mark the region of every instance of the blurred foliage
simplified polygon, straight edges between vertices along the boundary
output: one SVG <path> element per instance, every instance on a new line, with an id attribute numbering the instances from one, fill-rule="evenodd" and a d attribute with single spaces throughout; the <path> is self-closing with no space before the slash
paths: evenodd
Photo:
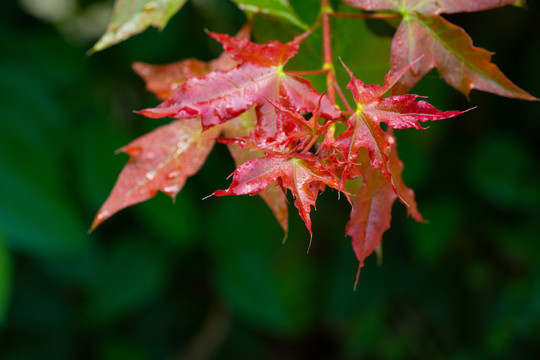
<path id="1" fill-rule="evenodd" d="M 158 104 L 129 67 L 134 60 L 160 64 L 191 56 L 206 60 L 219 55 L 220 47 L 205 35 L 203 29 L 234 33 L 245 19 L 232 2 L 221 0 L 189 0 L 163 32 L 152 29 L 92 57 L 85 55 L 97 37 L 84 36 L 82 25 L 73 30 L 90 7 L 102 5 L 101 1 L 79 1 L 68 19 L 51 23 L 28 14 L 15 2 L 4 3 L 0 16 L 0 101 L 2 112 L 0 123 L 0 359 L 223 359 L 246 358 L 281 359 L 484 359 L 532 358 L 540 352 L 540 148 L 539 105 L 473 91 L 470 101 L 450 88 L 433 71 L 413 90 L 441 109 L 477 108 L 457 118 L 431 124 L 429 131 L 398 131 L 399 150 L 405 164 L 405 180 L 416 190 L 419 206 L 429 224 L 418 224 L 407 218 L 403 207 L 397 204 L 391 230 L 385 234 L 383 266 L 377 267 L 374 255 L 363 269 L 356 293 L 352 291 L 357 264 L 348 239 L 343 236 L 349 205 L 330 190 L 323 195 L 313 216 L 314 238 L 310 253 L 306 255 L 309 237 L 301 221 L 292 211 L 290 236 L 283 246 L 281 229 L 261 200 L 255 197 L 201 199 L 219 188 L 226 188 L 233 164 L 224 146 L 218 145 L 199 174 L 190 179 L 174 204 L 164 195 L 121 212 L 89 236 L 86 231 L 127 158 L 112 152 L 132 139 L 158 126 L 160 122 L 135 115 L 132 111 Z M 451 19 L 469 32 L 477 45 L 497 52 L 494 60 L 513 81 L 536 96 L 540 96 L 538 3 L 530 2 L 528 10 L 511 7 L 480 13 L 456 15 Z M 390 28 L 383 22 L 342 19 L 334 21 L 337 46 L 343 48 L 343 59 L 367 82 L 381 82 L 387 66 L 388 48 L 356 47 L 355 37 L 371 33 L 384 38 Z M 259 37 L 299 33 L 297 28 L 260 17 Z M 303 22 L 312 23 L 318 1 L 295 0 L 290 3 Z M 316 33 L 299 56 L 307 58 L 319 51 Z M 350 62 L 359 55 L 362 60 L 355 65 Z"/>

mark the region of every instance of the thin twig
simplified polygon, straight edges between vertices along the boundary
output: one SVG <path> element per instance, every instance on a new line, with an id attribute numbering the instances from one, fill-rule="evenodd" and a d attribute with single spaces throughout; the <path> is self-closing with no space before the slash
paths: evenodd
<path id="1" fill-rule="evenodd" d="M 347 111 L 352 112 L 352 109 L 343 93 L 341 88 L 336 80 L 334 83 L 334 85 L 338 94 L 339 95 L 347 110 Z"/>
<path id="2" fill-rule="evenodd" d="M 356 14 L 344 13 L 339 13 L 333 12 L 329 14 L 329 15 L 333 17 L 344 18 L 357 18 L 378 19 L 394 19 L 401 18 L 401 14 L 395 14 L 373 13 L 360 13 Z"/>
<path id="3" fill-rule="evenodd" d="M 305 146 L 303 150 L 299 153 L 301 154 L 304 154 L 314 145 L 318 138 L 318 136 L 313 136 L 307 146 Z"/>
<path id="4" fill-rule="evenodd" d="M 322 20 L 323 46 L 324 64 L 323 68 L 329 70 L 327 73 L 327 81 L 328 95 L 331 102 L 335 105 L 336 103 L 335 88 L 334 90 L 335 75 L 333 65 L 332 51 L 331 42 L 331 38 L 330 15 L 333 12 L 329 0 L 321 0 Z"/>
<path id="5" fill-rule="evenodd" d="M 303 71 L 287 71 L 287 73 L 295 75 L 303 76 L 310 75 L 316 75 L 325 74 L 330 70 L 326 69 L 319 69 L 321 70 Z"/>

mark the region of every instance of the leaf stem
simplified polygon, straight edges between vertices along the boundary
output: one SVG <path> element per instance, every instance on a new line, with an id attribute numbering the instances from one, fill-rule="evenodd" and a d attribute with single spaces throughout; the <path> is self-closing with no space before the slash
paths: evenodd
<path id="1" fill-rule="evenodd" d="M 341 99 L 345 106 L 347 110 L 347 111 L 352 113 L 352 109 L 342 91 L 341 88 L 337 82 L 336 80 L 334 83 L 334 85 L 336 90 Z"/>
<path id="2" fill-rule="evenodd" d="M 329 15 L 333 17 L 344 18 L 357 18 L 378 19 L 392 19 L 401 18 L 401 14 L 376 13 L 360 13 L 356 14 L 344 13 L 339 13 L 333 12 L 329 14 Z"/>
<path id="3" fill-rule="evenodd" d="M 318 136 L 316 135 L 311 138 L 309 143 L 304 148 L 300 153 L 300 154 L 304 154 L 311 149 L 311 147 L 315 144 L 316 140 L 317 142 Z"/>
<path id="4" fill-rule="evenodd" d="M 316 75 L 325 74 L 330 70 L 326 69 L 319 69 L 321 70 L 302 71 L 287 71 L 287 73 L 295 75 L 303 76 L 308 75 Z"/>
<path id="5" fill-rule="evenodd" d="M 331 37 L 330 14 L 334 13 L 329 0 L 321 0 L 322 31 L 323 35 L 323 53 L 324 59 L 323 70 L 327 70 L 327 81 L 328 95 L 330 100 L 332 104 L 336 105 L 336 97 L 334 85 L 335 81 L 335 74 L 333 64 L 332 50 L 331 43 Z"/>

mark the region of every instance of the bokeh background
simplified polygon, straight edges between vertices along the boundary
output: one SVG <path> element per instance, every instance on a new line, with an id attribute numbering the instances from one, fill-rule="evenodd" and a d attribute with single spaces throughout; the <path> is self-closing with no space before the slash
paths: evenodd
<path id="1" fill-rule="evenodd" d="M 281 229 L 259 197 L 202 198 L 220 188 L 226 188 L 233 163 L 223 145 L 217 145 L 199 174 L 190 179 L 174 204 L 163 193 L 150 201 L 120 212 L 91 234 L 86 234 L 93 217 L 107 196 L 128 156 L 113 154 L 116 149 L 162 123 L 132 113 L 158 103 L 130 68 L 132 62 L 166 63 L 190 56 L 205 60 L 218 56 L 221 47 L 206 36 L 203 29 L 234 33 L 246 18 L 229 0 L 190 0 L 162 32 L 152 29 L 108 50 L 90 56 L 86 53 L 105 29 L 113 2 L 87 0 L 9 1 L 3 1 L 0 13 L 0 358 L 8 360 L 39 359 L 412 359 L 531 359 L 540 352 L 540 105 L 473 91 L 469 100 L 445 84 L 433 71 L 413 90 L 443 110 L 477 108 L 457 118 L 433 123 L 426 131 L 398 131 L 399 150 L 405 164 L 405 181 L 416 190 L 419 206 L 429 224 L 416 224 L 396 202 L 391 228 L 385 235 L 382 266 L 371 256 L 362 271 L 356 292 L 352 290 L 358 265 L 344 231 L 350 206 L 332 190 L 322 195 L 312 216 L 314 236 L 310 254 L 306 254 L 309 235 L 292 206 L 289 238 L 283 246 Z M 534 95 L 540 96 L 539 2 L 530 1 L 528 10 L 513 7 L 448 17 L 468 31 L 477 45 L 496 52 L 494 60 L 510 79 Z M 361 47 L 355 43 L 356 32 L 337 26 L 335 36 L 348 42 L 346 48 L 359 52 L 366 65 L 364 75 L 366 82 L 381 82 L 387 67 L 388 49 Z M 318 11 L 312 2 L 290 1 L 307 23 Z M 388 31 L 380 22 L 368 21 L 366 25 L 383 38 Z M 280 24 L 261 25 L 259 39 L 270 36 Z"/>

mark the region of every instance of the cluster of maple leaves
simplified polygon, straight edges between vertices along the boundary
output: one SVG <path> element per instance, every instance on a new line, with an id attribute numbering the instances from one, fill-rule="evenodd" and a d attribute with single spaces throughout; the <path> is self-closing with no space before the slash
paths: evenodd
<path id="1" fill-rule="evenodd" d="M 234 37 L 224 34 L 208 33 L 223 45 L 224 53 L 210 63 L 189 59 L 165 65 L 134 64 L 134 69 L 146 82 L 147 88 L 164 102 L 155 108 L 138 111 L 149 118 L 169 117 L 177 119 L 143 136 L 119 150 L 131 155 L 109 197 L 97 214 L 92 229 L 123 208 L 147 200 L 160 190 L 174 199 L 188 178 L 200 169 L 216 141 L 226 144 L 237 166 L 232 175 L 232 182 L 228 189 L 214 192 L 214 196 L 257 194 L 263 198 L 286 233 L 288 228 L 287 189 L 291 192 L 297 209 L 311 235 L 310 210 L 315 206 L 318 195 L 328 186 L 344 194 L 352 205 L 351 216 L 346 228 L 361 268 L 365 258 L 380 245 L 383 233 L 390 227 L 392 205 L 397 198 L 407 207 L 409 215 L 419 222 L 423 219 L 417 208 L 413 192 L 402 181 L 403 164 L 398 157 L 393 129 L 422 128 L 419 123 L 458 116 L 460 111 L 439 111 L 416 95 L 405 94 L 434 66 L 449 84 L 465 94 L 474 88 L 505 96 L 529 100 L 536 99 L 509 81 L 491 61 L 491 53 L 475 47 L 465 31 L 444 19 L 438 14 L 482 10 L 510 4 L 513 0 L 343 0 L 349 5 L 367 11 L 387 10 L 400 14 L 402 19 L 392 42 L 391 68 L 382 85 L 366 85 L 351 72 L 347 89 L 351 91 L 356 106 L 342 112 L 326 94 L 315 90 L 308 80 L 283 68 L 298 51 L 300 44 L 311 33 L 307 32 L 286 43 L 273 41 L 260 45 L 251 41 L 249 27 L 245 27 Z"/>

